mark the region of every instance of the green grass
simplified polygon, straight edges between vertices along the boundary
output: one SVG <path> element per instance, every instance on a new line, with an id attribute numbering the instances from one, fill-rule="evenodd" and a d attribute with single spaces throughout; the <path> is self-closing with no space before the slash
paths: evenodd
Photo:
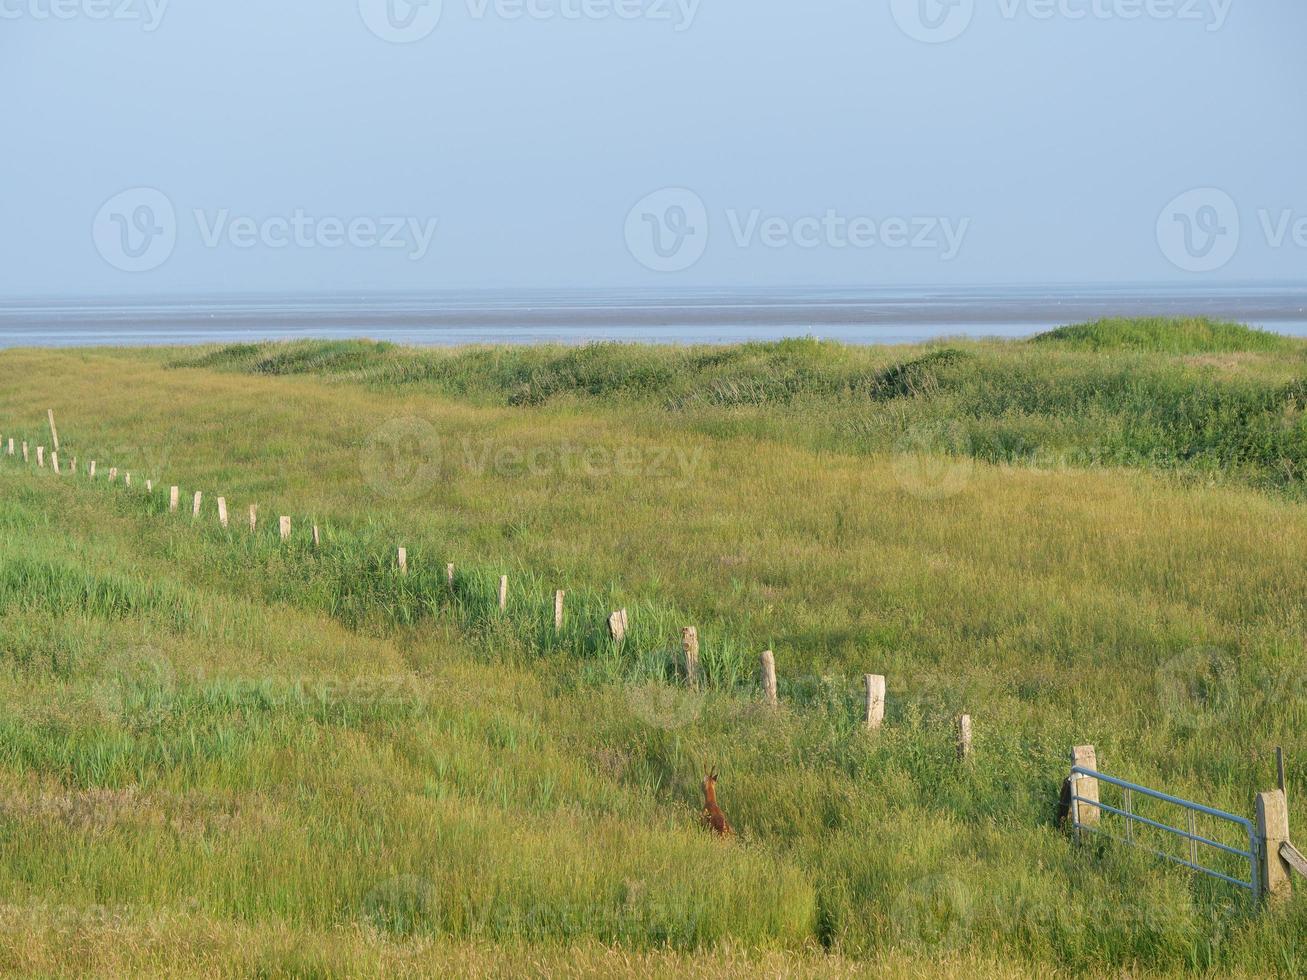
<path id="1" fill-rule="evenodd" d="M 1070 745 L 1093 741 L 1107 770 L 1244 814 L 1271 783 L 1270 749 L 1285 745 L 1294 786 L 1307 777 L 1304 578 L 1307 520 L 1294 478 L 1262 480 L 1254 470 L 1143 456 L 1126 467 L 992 463 L 971 444 L 904 441 L 927 420 L 981 424 L 943 411 L 941 389 L 1016 393 L 1044 367 L 1046 424 L 1078 434 L 1076 372 L 1174 394 L 1182 380 L 1254 398 L 1301 382 L 1301 351 L 1214 365 L 1165 354 L 1063 352 L 1039 342 L 864 351 L 799 341 L 728 349 L 410 351 L 355 343 L 193 351 L 6 352 L 0 356 L 0 433 L 42 444 L 45 408 L 57 411 L 64 461 L 78 455 L 83 476 L 59 478 L 0 456 L 0 967 L 11 972 L 346 974 L 464 972 L 977 975 L 1127 972 L 1265 976 L 1302 973 L 1307 904 L 1258 915 L 1231 890 L 1120 847 L 1074 847 L 1052 823 Z M 714 765 L 738 839 L 721 844 L 698 829 L 698 779 Z M 859 728 L 861 675 L 874 670 L 890 678 L 886 728 L 873 738 Z M 681 626 L 698 625 L 707 677 L 692 691 L 676 671 Z M 760 706 L 755 671 L 760 649 L 776 650 L 783 709 Z M 205 491 L 202 519 L 166 512 L 167 484 Z M 976 719 L 975 759 L 959 765 L 952 748 L 957 714 Z M 1144 426 L 1145 394 L 1111 396 L 1126 426 Z M 506 379 L 530 362 L 547 396 L 522 398 Z M 604 618 L 627 607 L 632 631 L 620 649 L 605 635 Z M 733 395 L 727 406 L 692 397 L 710 375 Z M 553 631 L 553 589 L 569 590 L 564 631 Z M 458 372 L 439 382 L 402 374 L 404 364 Z M 1248 431 L 1222 421 L 1210 438 L 1236 446 Z M 103 481 L 109 465 L 134 472 L 132 490 Z M 234 525 L 218 528 L 212 501 L 223 493 Z M 277 541 L 276 515 L 294 517 L 293 541 Z M 260 504 L 257 534 L 240 523 L 249 502 Z M 507 611 L 496 602 L 498 575 L 511 576 Z M 398 544 L 409 549 L 409 576 L 393 567 Z"/>

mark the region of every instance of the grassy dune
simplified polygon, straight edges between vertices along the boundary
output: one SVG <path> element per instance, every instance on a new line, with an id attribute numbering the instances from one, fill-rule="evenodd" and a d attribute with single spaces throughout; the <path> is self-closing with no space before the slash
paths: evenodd
<path id="1" fill-rule="evenodd" d="M 801 341 L 726 349 L 601 348 L 415 351 L 363 343 L 140 351 L 11 351 L 0 354 L 0 434 L 45 444 L 44 409 L 54 407 L 74 479 L 0 457 L 0 969 L 34 972 L 344 973 L 503 972 L 1017 975 L 1084 972 L 1298 974 L 1307 968 L 1307 903 L 1257 915 L 1235 892 L 1117 847 L 1074 849 L 1052 823 L 1070 745 L 1093 741 L 1104 769 L 1244 814 L 1272 781 L 1270 749 L 1284 744 L 1296 786 L 1307 772 L 1305 346 L 1220 324 L 1094 324 L 1034 341 L 859 350 Z M 697 781 L 714 764 L 738 839 L 722 845 L 699 832 Z M 889 676 L 887 728 L 871 738 L 857 724 L 862 673 Z M 693 692 L 675 674 L 680 626 L 700 627 L 707 684 Z M 776 650 L 783 710 L 760 707 L 753 673 L 761 648 Z M 976 718 L 976 758 L 956 763 L 952 727 L 961 711 Z M 633 631 L 620 649 L 605 638 L 603 616 L 626 606 Z M 569 590 L 565 630 L 553 632 L 553 589 Z M 185 514 L 167 514 L 166 486 L 182 486 Z M 103 480 L 109 465 L 134 474 L 132 490 Z M 292 543 L 276 541 L 276 515 L 293 515 Z M 216 495 L 230 502 L 233 527 L 217 527 Z M 498 575 L 510 575 L 509 609 L 496 605 Z M 395 546 L 408 548 L 410 575 L 394 571 Z M 248 503 L 259 503 L 258 532 L 243 524 Z M 193 491 L 205 492 L 201 520 L 188 514 Z"/>

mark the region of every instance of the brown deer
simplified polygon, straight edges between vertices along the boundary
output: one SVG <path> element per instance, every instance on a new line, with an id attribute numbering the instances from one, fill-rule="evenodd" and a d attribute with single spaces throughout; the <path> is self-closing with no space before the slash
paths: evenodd
<path id="1" fill-rule="evenodd" d="M 705 800 L 702 816 L 703 826 L 719 836 L 724 837 L 733 835 L 733 829 L 717 802 L 716 795 L 717 772 L 715 768 L 704 779 L 702 784 Z"/>

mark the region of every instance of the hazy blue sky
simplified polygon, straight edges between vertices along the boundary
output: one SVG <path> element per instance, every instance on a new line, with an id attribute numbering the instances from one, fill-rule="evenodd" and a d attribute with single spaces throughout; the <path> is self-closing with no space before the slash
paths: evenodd
<path id="1" fill-rule="evenodd" d="M 0 0 L 0 132 L 0 295 L 538 287 L 1039 282 L 1191 279 L 1196 282 L 1307 278 L 1307 4 L 1297 0 L 457 0 L 411 7 L 403 0 Z"/>

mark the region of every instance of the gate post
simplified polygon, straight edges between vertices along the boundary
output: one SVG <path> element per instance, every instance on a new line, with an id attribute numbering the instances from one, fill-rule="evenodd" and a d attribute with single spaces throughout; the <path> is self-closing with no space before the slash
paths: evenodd
<path id="1" fill-rule="evenodd" d="M 1099 801 L 1099 786 L 1096 778 L 1073 773 L 1071 777 L 1074 797 L 1094 803 Z M 1078 826 L 1097 826 L 1100 820 L 1101 812 L 1098 807 L 1088 802 L 1083 806 L 1077 799 L 1073 804 L 1073 825 Z M 1081 745 L 1072 748 L 1072 765 L 1097 771 L 1096 752 L 1094 745 Z"/>
<path id="2" fill-rule="evenodd" d="M 1292 888 L 1290 877 L 1291 867 L 1280 855 L 1281 846 L 1289 841 L 1289 820 L 1286 796 L 1281 790 L 1258 794 L 1256 803 L 1257 817 L 1257 832 L 1262 892 L 1271 902 L 1279 902 L 1291 896 Z"/>

